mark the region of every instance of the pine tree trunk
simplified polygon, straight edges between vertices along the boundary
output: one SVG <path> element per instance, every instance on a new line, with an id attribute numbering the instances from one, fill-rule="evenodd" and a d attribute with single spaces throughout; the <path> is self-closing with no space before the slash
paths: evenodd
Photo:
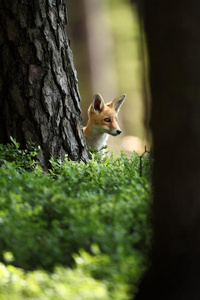
<path id="1" fill-rule="evenodd" d="M 135 300 L 153 299 L 158 300 L 198 300 L 200 296 L 200 73 L 200 37 L 199 33 L 200 23 L 200 1 L 176 0 L 172 1 L 166 0 L 159 1 L 151 0 L 145 0 L 145 6 L 146 28 L 148 43 L 150 63 L 150 76 L 152 96 L 152 125 L 154 140 L 154 149 L 155 161 L 154 176 L 155 192 L 153 212 L 154 216 L 154 240 L 152 254 L 152 266 L 143 280 Z"/>
<path id="2" fill-rule="evenodd" d="M 40 162 L 43 166 L 47 166 L 50 157 L 53 156 L 64 158 L 66 152 L 71 160 L 88 160 L 88 154 L 85 145 L 82 129 L 80 113 L 80 97 L 78 89 L 77 77 L 73 62 L 72 54 L 66 32 L 66 23 L 67 25 L 65 0 L 34 0 L 30 1 L 26 0 L 1 0 L 0 5 L 0 125 L 0 143 L 7 143 L 10 136 L 14 137 L 24 148 L 28 141 L 32 141 L 41 147 L 39 158 Z"/>

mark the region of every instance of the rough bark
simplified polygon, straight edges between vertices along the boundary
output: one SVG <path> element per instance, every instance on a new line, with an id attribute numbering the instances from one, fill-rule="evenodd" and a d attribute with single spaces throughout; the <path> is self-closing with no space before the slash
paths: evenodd
<path id="1" fill-rule="evenodd" d="M 65 0 L 1 0 L 0 5 L 0 124 L 0 142 L 7 143 L 10 136 L 15 137 L 23 148 L 30 139 L 42 148 L 38 157 L 42 165 L 47 166 L 50 156 L 57 156 L 63 158 L 67 152 L 71 160 L 88 160 L 88 155 L 85 146 L 81 123 L 80 112 L 80 97 L 78 89 L 76 72 L 74 67 L 72 53 L 68 41 L 66 30 L 66 23 L 67 25 Z"/>
<path id="2" fill-rule="evenodd" d="M 177 0 L 173 1 L 165 0 L 160 1 L 152 0 L 145 0 L 146 29 L 148 42 L 150 65 L 150 77 L 152 96 L 152 125 L 154 140 L 155 166 L 154 173 L 155 194 L 153 211 L 154 215 L 154 239 L 152 255 L 152 265 L 142 282 L 136 300 L 154 299 L 171 300 L 198 300 L 200 293 L 200 182 L 200 71 L 200 37 L 199 33 L 200 23 L 200 1 Z"/>

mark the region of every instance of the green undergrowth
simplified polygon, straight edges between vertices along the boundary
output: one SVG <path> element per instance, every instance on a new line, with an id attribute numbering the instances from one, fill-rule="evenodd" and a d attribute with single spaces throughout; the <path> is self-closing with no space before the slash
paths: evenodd
<path id="1" fill-rule="evenodd" d="M 0 262 L 0 299 L 35 299 L 104 300 L 120 300 L 131 299 L 130 295 L 135 293 L 138 280 L 148 264 L 147 255 L 150 246 L 151 234 L 151 229 L 149 225 L 149 215 L 151 199 L 151 154 L 143 155 L 142 160 L 135 152 L 130 158 L 122 153 L 120 157 L 106 157 L 101 161 L 97 155 L 87 164 L 80 162 L 74 162 L 67 159 L 63 162 L 52 158 L 49 173 L 44 173 L 34 160 L 36 152 L 32 147 L 27 150 L 20 150 L 19 144 L 13 140 L 11 144 L 6 146 L 0 145 Z"/>

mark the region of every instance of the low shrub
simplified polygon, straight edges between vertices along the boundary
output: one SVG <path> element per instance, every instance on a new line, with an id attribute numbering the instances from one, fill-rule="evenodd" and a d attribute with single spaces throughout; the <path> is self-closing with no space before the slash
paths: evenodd
<path id="1" fill-rule="evenodd" d="M 60 266 L 56 267 L 53 273 L 49 273 L 43 270 L 38 270 L 30 272 L 26 272 L 22 269 L 17 268 L 11 265 L 6 266 L 0 262 L 0 273 L 1 277 L 0 282 L 0 294 L 1 300 L 8 300 L 12 299 L 17 300 L 22 300 L 26 299 L 33 300 L 63 300 L 70 299 L 105 300 L 117 299 L 121 300 L 127 299 L 126 295 L 126 286 L 117 282 L 115 289 L 110 290 L 108 281 L 100 281 L 94 278 L 90 272 L 82 267 L 80 260 L 84 264 L 94 265 L 93 258 L 86 254 L 88 258 L 77 257 L 77 261 L 79 261 L 75 269 L 65 268 Z"/>
<path id="2" fill-rule="evenodd" d="M 134 288 L 139 276 L 147 264 L 147 253 L 150 246 L 151 230 L 149 223 L 149 208 L 151 201 L 150 165 L 148 155 L 144 160 L 142 176 L 140 171 L 141 165 L 140 157 L 135 153 L 129 159 L 123 152 L 119 158 L 107 157 L 102 161 L 95 157 L 87 164 L 74 162 L 67 159 L 63 162 L 51 158 L 52 167 L 48 174 L 42 172 L 36 163 L 32 164 L 30 173 L 29 163 L 22 167 L 21 160 L 24 161 L 24 157 L 19 155 L 7 161 L 4 156 L 0 170 L 0 184 L 1 188 L 0 195 L 0 259 L 5 265 L 12 264 L 15 268 L 7 271 L 21 269 L 30 271 L 31 276 L 44 271 L 33 271 L 40 269 L 47 270 L 43 273 L 49 284 L 53 280 L 49 272 L 56 272 L 57 265 L 62 265 L 62 272 L 71 272 L 66 267 L 74 268 L 75 275 L 81 262 L 88 262 L 81 264 L 81 270 L 95 283 L 102 284 L 106 282 L 106 288 L 104 292 L 113 294 L 123 288 L 123 297 L 127 294 L 127 286 Z M 4 254 L 8 252 L 12 253 L 14 259 L 8 263 Z M 102 299 L 114 299 L 108 298 L 102 296 Z M 115 299 L 126 299 L 120 298 L 116 296 Z M 53 299 L 65 299 L 61 297 Z M 80 299 L 91 299 L 86 297 Z"/>
<path id="3" fill-rule="evenodd" d="M 26 149 L 20 149 L 20 144 L 14 140 L 11 136 L 10 139 L 10 143 L 5 146 L 5 145 L 0 144 L 0 165 L 2 165 L 5 161 L 12 162 L 13 166 L 20 171 L 28 170 L 30 171 L 34 170 L 37 164 L 35 159 L 38 152 L 40 148 L 36 148 L 36 146 L 31 142 L 28 143 Z"/>

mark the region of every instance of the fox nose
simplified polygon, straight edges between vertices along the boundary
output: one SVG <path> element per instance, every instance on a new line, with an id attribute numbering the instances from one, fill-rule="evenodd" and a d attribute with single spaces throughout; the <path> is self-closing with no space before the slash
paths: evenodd
<path id="1" fill-rule="evenodd" d="M 121 130 L 117 130 L 117 134 L 119 135 L 122 131 Z"/>

